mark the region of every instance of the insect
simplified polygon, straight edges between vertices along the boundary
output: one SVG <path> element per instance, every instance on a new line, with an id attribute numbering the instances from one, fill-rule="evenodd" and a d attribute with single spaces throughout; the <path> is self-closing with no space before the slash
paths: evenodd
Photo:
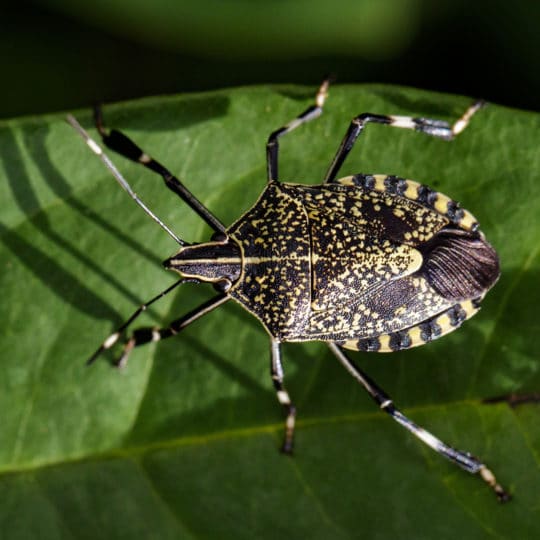
<path id="1" fill-rule="evenodd" d="M 90 356 L 89 364 L 124 338 L 118 366 L 124 366 L 133 347 L 174 336 L 199 318 L 232 299 L 258 318 L 270 337 L 270 371 L 277 398 L 286 413 L 283 453 L 292 454 L 296 411 L 284 384 L 281 343 L 321 340 L 383 410 L 432 449 L 469 472 L 480 476 L 503 502 L 511 498 L 484 463 L 470 454 L 450 447 L 401 413 L 387 394 L 370 379 L 344 350 L 391 352 L 421 345 L 452 331 L 477 312 L 481 300 L 499 277 L 498 255 L 485 238 L 472 214 L 448 197 L 414 181 L 393 176 L 360 174 L 337 179 L 338 172 L 366 124 L 373 123 L 413 130 L 449 141 L 461 132 L 484 103 L 476 102 L 452 125 L 440 120 L 363 113 L 352 120 L 321 185 L 303 185 L 280 182 L 278 171 L 279 141 L 285 134 L 321 115 L 330 84 L 326 79 L 316 94 L 315 103 L 287 124 L 270 134 L 266 145 L 267 185 L 254 206 L 227 228 L 175 176 L 122 133 L 104 128 L 100 108 L 95 113 L 96 126 L 105 146 L 159 174 L 170 188 L 215 231 L 208 242 L 192 244 L 177 236 L 141 201 L 102 149 L 71 115 L 68 120 L 127 192 L 180 245 L 178 252 L 162 264 L 181 275 L 177 282 L 139 308 Z M 183 283 L 212 283 L 218 295 L 164 328 L 140 328 L 125 337 L 127 328 L 150 305 Z"/>

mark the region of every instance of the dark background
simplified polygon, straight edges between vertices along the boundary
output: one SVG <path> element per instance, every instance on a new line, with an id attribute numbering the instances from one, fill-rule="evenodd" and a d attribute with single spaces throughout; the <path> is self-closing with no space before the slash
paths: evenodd
<path id="1" fill-rule="evenodd" d="M 540 109 L 540 73 L 538 66 L 540 43 L 540 2 L 520 0 L 435 1 L 409 0 L 171 0 L 97 0 L 86 2 L 75 0 L 26 0 L 0 6 L 0 56 L 1 60 L 0 118 L 86 107 L 97 101 L 109 102 L 150 95 L 197 91 L 229 86 L 287 82 L 316 85 L 326 73 L 334 73 L 339 83 L 383 82 L 480 97 L 509 106 L 536 110 Z"/>

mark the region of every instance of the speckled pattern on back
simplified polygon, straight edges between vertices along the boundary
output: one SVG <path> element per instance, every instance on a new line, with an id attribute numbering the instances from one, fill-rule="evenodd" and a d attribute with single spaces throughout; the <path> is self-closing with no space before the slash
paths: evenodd
<path id="1" fill-rule="evenodd" d="M 304 341 L 313 340 L 334 341 L 347 348 L 382 352 L 403 349 L 421 344 L 453 330 L 477 311 L 468 298 L 458 299 L 440 293 L 424 270 L 429 254 L 425 248 L 446 226 L 476 235 L 487 246 L 472 215 L 446 196 L 413 181 L 385 175 L 357 175 L 343 178 L 334 183 L 314 186 L 271 182 L 253 207 L 228 229 L 228 235 L 240 245 L 242 256 L 242 274 L 227 293 L 262 321 L 271 336 L 283 341 Z"/>

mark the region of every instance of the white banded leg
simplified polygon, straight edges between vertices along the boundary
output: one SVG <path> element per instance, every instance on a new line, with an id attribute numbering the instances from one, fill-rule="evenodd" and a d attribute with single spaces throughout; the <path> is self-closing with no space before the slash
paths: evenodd
<path id="1" fill-rule="evenodd" d="M 438 453 L 458 465 L 469 473 L 478 474 L 494 491 L 500 502 L 507 502 L 511 497 L 497 481 L 491 470 L 487 468 L 485 464 L 469 453 L 457 450 L 449 446 L 402 414 L 395 406 L 389 396 L 380 388 L 334 343 L 328 343 L 330 349 L 347 370 L 364 388 L 378 405 L 395 420 L 423 442 Z"/>
<path id="2" fill-rule="evenodd" d="M 276 339 L 271 339 L 271 375 L 273 383 L 279 403 L 283 406 L 286 415 L 284 441 L 281 450 L 285 454 L 292 454 L 294 439 L 294 433 L 296 414 L 296 409 L 290 398 L 288 393 L 283 384 L 284 374 L 281 359 L 281 345 Z"/>
<path id="3" fill-rule="evenodd" d="M 274 180 L 278 181 L 278 160 L 279 146 L 278 139 L 283 135 L 290 132 L 301 125 L 314 119 L 321 115 L 324 103 L 328 95 L 328 91 L 330 79 L 326 78 L 322 83 L 315 97 L 315 104 L 309 107 L 302 113 L 287 124 L 271 133 L 268 139 L 266 147 L 267 153 L 267 173 L 268 181 Z"/>
<path id="4" fill-rule="evenodd" d="M 115 367 L 124 368 L 127 364 L 128 357 L 133 348 L 151 342 L 156 342 L 171 337 L 175 336 L 182 330 L 200 318 L 230 299 L 227 295 L 221 294 L 205 302 L 198 307 L 179 318 L 174 320 L 166 328 L 146 327 L 135 329 L 131 336 L 124 344 L 122 353 L 115 363 Z"/>
<path id="5" fill-rule="evenodd" d="M 357 139 L 368 123 L 376 123 L 405 129 L 409 129 L 422 132 L 428 135 L 446 140 L 451 140 L 464 130 L 472 117 L 481 107 L 485 105 L 485 101 L 479 100 L 472 104 L 456 122 L 452 125 L 445 121 L 425 118 L 418 118 L 406 116 L 371 114 L 373 113 L 364 113 L 359 115 L 353 119 L 340 145 L 325 177 L 325 183 L 334 181 L 342 165 L 355 143 Z"/>
<path id="6" fill-rule="evenodd" d="M 92 139 L 76 119 L 72 115 L 68 115 L 66 119 L 69 124 L 75 129 L 84 140 L 89 148 L 96 154 L 112 175 L 119 184 L 142 209 L 149 216 L 161 227 L 180 245 L 184 245 L 187 243 L 177 236 L 161 219 L 157 217 L 143 201 L 137 195 L 129 183 L 123 176 L 98 143 Z"/>
<path id="7" fill-rule="evenodd" d="M 195 309 L 183 316 L 175 320 L 166 328 L 145 327 L 134 330 L 129 338 L 124 341 L 121 354 L 114 364 L 118 368 L 126 367 L 128 358 L 131 352 L 136 347 L 151 342 L 156 342 L 173 336 L 198 319 L 227 301 L 230 298 L 224 294 L 220 294 L 215 297 L 205 302 Z M 91 365 L 102 353 L 115 345 L 120 339 L 129 325 L 143 313 L 150 305 L 170 292 L 179 285 L 188 280 L 181 279 L 152 299 L 138 308 L 127 321 L 120 326 L 114 333 L 109 336 L 87 361 L 85 365 Z"/>
<path id="8" fill-rule="evenodd" d="M 103 122 L 102 112 L 100 107 L 95 107 L 94 112 L 94 116 L 96 127 L 105 146 L 128 159 L 138 163 L 161 176 L 166 186 L 178 196 L 189 206 L 216 232 L 220 232 L 224 233 L 226 229 L 219 219 L 210 212 L 184 185 L 180 180 L 169 171 L 166 167 L 146 153 L 135 143 L 128 137 L 120 131 L 113 129 L 109 131 L 105 129 Z M 185 245 L 186 242 L 177 240 L 180 245 Z M 73 124 L 72 119 L 67 120 Z"/>

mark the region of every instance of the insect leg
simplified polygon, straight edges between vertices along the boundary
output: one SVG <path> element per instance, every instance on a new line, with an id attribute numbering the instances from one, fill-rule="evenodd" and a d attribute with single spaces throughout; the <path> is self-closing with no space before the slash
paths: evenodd
<path id="1" fill-rule="evenodd" d="M 433 435 L 414 423 L 397 409 L 389 396 L 354 363 L 335 343 L 328 343 L 330 349 L 347 370 L 365 389 L 371 397 L 379 406 L 385 412 L 414 435 L 438 453 L 472 474 L 478 474 L 494 491 L 500 502 L 507 502 L 511 497 L 497 481 L 493 473 L 480 460 L 469 453 L 460 451 L 450 447 Z"/>
<path id="2" fill-rule="evenodd" d="M 121 355 L 115 362 L 116 367 L 125 367 L 129 356 L 133 348 L 151 342 L 156 342 L 178 334 L 182 330 L 190 324 L 219 306 L 229 299 L 226 294 L 221 294 L 205 302 L 195 309 L 183 316 L 175 320 L 166 328 L 159 328 L 147 327 L 136 329 L 129 338 L 124 341 Z M 125 331 L 128 326 L 136 319 L 153 303 L 161 298 L 179 285 L 188 281 L 183 279 L 178 281 L 145 304 L 141 305 L 126 322 L 121 325 L 114 333 L 109 336 L 88 360 L 86 364 L 90 365 L 96 360 L 98 356 L 116 344 Z"/>
<path id="3" fill-rule="evenodd" d="M 162 177 L 167 187 L 180 197 L 185 202 L 216 232 L 225 232 L 226 228 L 183 184 L 180 180 L 171 173 L 168 169 L 148 155 L 129 138 L 119 131 L 114 130 L 107 131 L 104 127 L 101 108 L 97 106 L 94 110 L 95 123 L 104 144 L 110 149 L 129 159 L 138 163 L 158 174 Z"/>
<path id="4" fill-rule="evenodd" d="M 291 455 L 293 450 L 294 433 L 296 413 L 296 408 L 292 402 L 286 389 L 283 384 L 284 374 L 281 359 L 281 347 L 278 341 L 271 339 L 271 375 L 272 379 L 279 403 L 284 407 L 286 414 L 284 441 L 281 450 L 283 453 Z"/>
<path id="5" fill-rule="evenodd" d="M 368 113 L 361 114 L 353 119 L 342 141 L 325 177 L 325 183 L 334 181 L 342 165 L 352 148 L 357 139 L 368 123 L 376 123 L 401 128 L 419 131 L 427 134 L 431 136 L 447 140 L 453 139 L 465 129 L 473 115 L 486 104 L 481 99 L 472 104 L 456 122 L 452 125 L 445 121 L 425 118 L 417 118 L 405 116 L 391 116 Z"/>
<path id="6" fill-rule="evenodd" d="M 310 106 L 298 116 L 287 124 L 271 133 L 268 139 L 266 147 L 267 155 L 267 175 L 268 181 L 278 180 L 278 159 L 279 147 L 278 138 L 287 133 L 288 133 L 302 124 L 310 121 L 320 116 L 322 113 L 324 103 L 328 95 L 328 88 L 331 80 L 327 78 L 322 83 L 315 97 L 315 104 Z"/>
<path id="7" fill-rule="evenodd" d="M 114 164 L 103 151 L 101 147 L 94 141 L 79 123 L 72 115 L 68 115 L 66 119 L 69 124 L 75 129 L 84 140 L 89 148 L 96 154 L 112 175 L 119 184 L 142 209 L 176 241 L 179 245 L 183 246 L 187 243 L 180 238 L 151 211 L 133 190 L 129 184 L 118 170 Z"/>

